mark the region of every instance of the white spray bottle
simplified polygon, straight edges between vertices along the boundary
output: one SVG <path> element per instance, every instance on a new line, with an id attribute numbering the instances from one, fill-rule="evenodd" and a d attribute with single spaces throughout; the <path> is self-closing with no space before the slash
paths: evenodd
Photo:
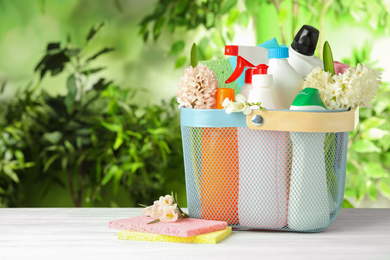
<path id="1" fill-rule="evenodd" d="M 252 130 L 246 127 L 238 127 L 239 151 L 239 189 L 238 212 L 240 226 L 250 228 L 280 229 L 287 225 L 288 171 L 288 157 L 287 153 L 288 139 L 288 133 L 279 131 L 264 131 Z M 267 74 L 267 65 L 262 64 L 257 66 L 259 74 L 254 74 L 252 78 L 253 89 L 250 93 L 248 101 L 254 103 L 261 102 L 261 105 L 267 109 L 277 109 L 276 105 L 273 99 L 272 86 L 273 84 L 272 75 Z M 253 106 L 252 109 L 259 109 L 258 106 Z"/>

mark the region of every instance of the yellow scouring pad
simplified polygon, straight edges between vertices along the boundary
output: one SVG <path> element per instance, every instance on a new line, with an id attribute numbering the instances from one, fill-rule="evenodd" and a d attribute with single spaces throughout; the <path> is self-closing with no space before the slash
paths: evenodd
<path id="1" fill-rule="evenodd" d="M 222 240 L 231 234 L 232 230 L 231 226 L 226 228 L 226 229 L 222 230 L 195 236 L 189 237 L 182 237 L 163 235 L 158 234 L 129 231 L 124 230 L 117 233 L 119 240 L 133 240 L 142 241 L 165 242 L 188 243 L 214 244 L 215 244 Z"/>

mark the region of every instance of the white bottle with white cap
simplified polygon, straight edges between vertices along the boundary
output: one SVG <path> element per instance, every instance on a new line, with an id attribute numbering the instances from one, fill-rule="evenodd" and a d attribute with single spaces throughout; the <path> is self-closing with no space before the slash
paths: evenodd
<path id="1" fill-rule="evenodd" d="M 264 64 L 257 65 L 257 70 L 253 70 L 252 80 L 252 84 L 253 88 L 251 90 L 248 97 L 248 103 L 256 103 L 261 102 L 261 107 L 268 109 L 278 109 L 277 103 L 275 102 L 273 90 L 273 76 L 267 73 L 268 66 Z M 250 107 L 253 109 L 260 109 L 255 105 Z"/>
<path id="2" fill-rule="evenodd" d="M 245 228 L 274 229 L 280 229 L 287 225 L 288 193 L 288 172 L 287 168 L 288 162 L 287 150 L 288 140 L 288 133 L 279 131 L 265 131 L 253 130 L 246 127 L 238 127 L 239 151 L 239 189 L 238 210 L 239 222 L 240 226 Z M 253 89 L 251 90 L 248 103 L 256 103 L 261 102 L 261 106 L 267 109 L 275 109 L 277 108 L 272 89 L 273 83 L 272 75 L 267 74 L 268 65 L 262 64 L 257 67 L 260 74 L 254 74 L 252 78 Z M 252 106 L 252 109 L 259 109 L 259 106 Z"/>

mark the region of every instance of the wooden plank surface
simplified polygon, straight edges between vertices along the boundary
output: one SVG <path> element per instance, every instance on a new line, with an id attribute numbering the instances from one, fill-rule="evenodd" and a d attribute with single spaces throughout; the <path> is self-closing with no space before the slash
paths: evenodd
<path id="1" fill-rule="evenodd" d="M 135 259 L 245 259 L 373 259 L 390 259 L 390 209 L 342 209 L 335 221 L 327 230 L 321 233 L 310 234 L 283 232 L 245 231 L 233 231 L 232 235 L 217 245 L 186 244 L 130 241 L 119 241 L 116 237 L 116 231 L 107 228 L 109 221 L 129 217 L 140 215 L 143 209 L 137 208 L 21 208 L 17 209 L 0 209 L 0 259 L 70 259 Z"/>

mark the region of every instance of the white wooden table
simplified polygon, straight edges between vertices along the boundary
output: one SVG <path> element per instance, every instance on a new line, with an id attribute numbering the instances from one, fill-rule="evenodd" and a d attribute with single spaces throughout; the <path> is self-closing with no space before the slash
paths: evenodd
<path id="1" fill-rule="evenodd" d="M 115 230 L 108 229 L 108 221 L 140 215 L 143 209 L 137 208 L 22 208 L 19 209 L 0 209 L 0 259 L 75 259 L 200 259 L 338 259 L 390 259 L 390 209 L 342 209 L 334 223 L 325 231 L 321 233 L 308 234 L 284 232 L 246 231 L 233 231 L 232 235 L 218 244 L 213 245 L 128 241 L 117 241 Z"/>

